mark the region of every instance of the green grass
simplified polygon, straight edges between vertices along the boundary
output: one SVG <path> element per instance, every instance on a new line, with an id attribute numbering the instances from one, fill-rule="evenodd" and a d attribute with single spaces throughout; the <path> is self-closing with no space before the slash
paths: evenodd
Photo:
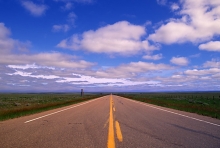
<path id="1" fill-rule="evenodd" d="M 78 94 L 56 94 L 50 93 L 52 94 L 0 94 L 0 121 L 19 117 L 36 113 L 48 110 L 65 106 L 89 100 L 103 96 L 104 95 L 98 94 L 87 94 L 82 97 Z"/>
<path id="2" fill-rule="evenodd" d="M 119 94 L 115 94 L 117 95 L 131 99 L 156 105 L 175 109 L 190 112 L 215 118 L 220 119 L 220 92 L 211 92 L 207 93 L 203 92 L 205 93 L 136 93 L 130 94 L 132 93 Z"/>

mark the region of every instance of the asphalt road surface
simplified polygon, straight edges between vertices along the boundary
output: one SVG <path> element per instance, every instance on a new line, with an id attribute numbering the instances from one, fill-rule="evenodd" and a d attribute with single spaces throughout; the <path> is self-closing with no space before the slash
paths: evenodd
<path id="1" fill-rule="evenodd" d="M 100 98 L 66 107 L 15 119 L 0 122 L 0 147 L 3 148 L 108 148 L 149 148 L 153 147 L 158 148 L 173 148 L 177 147 L 194 148 L 220 148 L 220 120 L 215 119 L 194 114 L 175 110 L 130 100 L 122 97 L 108 95 Z"/>

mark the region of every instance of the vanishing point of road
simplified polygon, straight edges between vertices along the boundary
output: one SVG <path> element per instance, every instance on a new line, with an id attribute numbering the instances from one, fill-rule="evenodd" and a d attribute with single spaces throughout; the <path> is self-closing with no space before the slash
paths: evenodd
<path id="1" fill-rule="evenodd" d="M 77 104 L 36 114 L 0 122 L 0 147 L 3 148 L 154 148 L 176 148 L 180 147 L 187 148 L 220 148 L 220 120 L 191 113 L 184 112 L 139 102 L 113 95 L 109 95 L 100 98 Z"/>

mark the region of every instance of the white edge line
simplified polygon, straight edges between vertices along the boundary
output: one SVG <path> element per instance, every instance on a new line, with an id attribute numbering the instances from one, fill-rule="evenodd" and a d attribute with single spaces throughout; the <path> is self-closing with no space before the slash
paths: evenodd
<path id="1" fill-rule="evenodd" d="M 217 124 L 203 120 L 192 117 L 185 115 L 177 113 L 163 109 L 150 105 L 140 102 L 132 100 L 122 97 L 120 98 L 126 99 L 133 102 L 147 106 L 153 108 L 167 112 L 181 116 L 195 120 L 209 124 L 213 125 L 218 126 L 220 127 L 220 125 L 218 124 Z"/>
<path id="2" fill-rule="evenodd" d="M 71 109 L 85 104 L 95 101 L 104 97 L 106 96 L 103 96 L 103 97 L 92 100 L 84 103 L 82 103 L 78 105 L 73 106 L 65 109 L 61 110 L 48 114 L 44 115 L 45 116 L 40 116 L 40 117 L 29 120 L 23 123 L 27 123 L 43 118 L 57 113 Z"/>

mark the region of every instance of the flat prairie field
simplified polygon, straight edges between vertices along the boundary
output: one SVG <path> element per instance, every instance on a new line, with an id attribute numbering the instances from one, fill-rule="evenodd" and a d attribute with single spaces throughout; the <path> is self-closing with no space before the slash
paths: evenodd
<path id="1" fill-rule="evenodd" d="M 19 94 L 12 93 L 10 94 L 6 94 L 2 93 L 1 95 L 0 93 L 0 120 L 5 120 L 18 117 L 48 110 L 73 104 L 85 101 L 103 96 L 102 94 L 91 94 L 87 94 L 83 95 L 83 98 L 80 94 L 74 93 L 69 94 L 63 93 L 39 93 Z"/>
<path id="2" fill-rule="evenodd" d="M 120 96 L 139 101 L 156 105 L 175 109 L 189 112 L 196 113 L 201 115 L 208 116 L 214 118 L 220 119 L 220 92 L 186 92 L 182 93 L 117 93 L 116 95 Z"/>

